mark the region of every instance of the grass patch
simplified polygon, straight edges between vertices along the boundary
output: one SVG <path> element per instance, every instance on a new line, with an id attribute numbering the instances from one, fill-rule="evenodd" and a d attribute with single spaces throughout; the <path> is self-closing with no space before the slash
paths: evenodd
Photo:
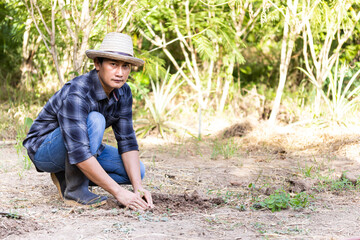
<path id="1" fill-rule="evenodd" d="M 302 192 L 292 196 L 288 193 L 282 190 L 279 190 L 267 197 L 263 200 L 256 203 L 252 206 L 256 209 L 261 209 L 266 208 L 272 211 L 273 212 L 277 212 L 286 209 L 291 208 L 296 209 L 300 209 L 308 207 L 310 203 L 310 199 L 314 197 L 306 192 Z"/>
<path id="2" fill-rule="evenodd" d="M 234 143 L 234 139 L 230 139 L 224 142 L 223 142 L 216 140 L 213 142 L 213 146 L 211 155 L 211 159 L 216 159 L 221 155 L 224 159 L 228 159 L 234 156 L 235 156 L 239 149 L 239 148 L 235 142 Z"/>

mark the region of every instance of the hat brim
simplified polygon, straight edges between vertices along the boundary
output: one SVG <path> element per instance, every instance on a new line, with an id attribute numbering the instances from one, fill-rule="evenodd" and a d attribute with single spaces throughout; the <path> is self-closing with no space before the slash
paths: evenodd
<path id="1" fill-rule="evenodd" d="M 97 57 L 108 58 L 108 59 L 119 60 L 130 63 L 136 66 L 142 66 L 144 63 L 144 61 L 138 58 L 129 56 L 121 55 L 122 54 L 108 52 L 96 50 L 88 50 L 87 49 L 86 54 L 88 58 L 93 59 Z"/>

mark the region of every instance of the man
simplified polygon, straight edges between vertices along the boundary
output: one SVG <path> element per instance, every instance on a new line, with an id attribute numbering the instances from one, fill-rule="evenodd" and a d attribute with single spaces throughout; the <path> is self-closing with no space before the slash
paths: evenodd
<path id="1" fill-rule="evenodd" d="M 87 50 L 85 55 L 94 60 L 95 69 L 68 82 L 50 98 L 31 127 L 23 145 L 27 148 L 29 156 L 39 172 L 51 172 L 51 177 L 61 196 L 68 205 L 95 206 L 106 204 L 106 197 L 97 195 L 89 191 L 89 183 L 98 185 L 113 195 L 121 204 L 134 210 L 145 210 L 154 207 L 150 192 L 143 188 L 141 181 L 144 175 L 144 165 L 140 162 L 137 142 L 132 123 L 132 94 L 130 88 L 126 83 L 131 70 L 131 65 L 142 66 L 144 61 L 133 56 L 133 47 L 131 37 L 125 34 L 117 33 L 110 33 L 105 36 L 99 50 Z M 105 128 L 112 126 L 117 142 L 118 148 L 102 144 L 102 140 Z M 119 184 L 132 184 L 134 192 L 128 191 Z"/>

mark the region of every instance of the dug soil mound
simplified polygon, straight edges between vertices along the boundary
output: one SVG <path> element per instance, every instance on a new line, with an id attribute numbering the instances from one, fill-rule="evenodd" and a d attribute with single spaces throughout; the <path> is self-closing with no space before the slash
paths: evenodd
<path id="1" fill-rule="evenodd" d="M 200 211 L 213 208 L 219 206 L 224 203 L 223 199 L 218 197 L 210 198 L 202 196 L 199 192 L 195 190 L 195 191 L 189 193 L 187 192 L 183 194 L 170 194 L 154 193 L 152 196 L 154 204 L 156 207 L 152 212 L 159 214 L 171 212 L 172 213 L 185 213 L 189 212 Z M 115 199 L 110 197 L 107 202 L 107 203 L 103 208 L 105 209 L 122 208 Z"/>

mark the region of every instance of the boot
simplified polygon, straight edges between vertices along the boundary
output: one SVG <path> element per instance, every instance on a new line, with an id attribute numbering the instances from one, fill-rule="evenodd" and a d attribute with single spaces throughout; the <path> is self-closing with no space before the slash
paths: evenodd
<path id="1" fill-rule="evenodd" d="M 107 197 L 105 196 L 100 196 L 93 193 L 89 191 L 89 180 L 83 173 L 76 165 L 71 165 L 66 157 L 65 164 L 65 172 L 66 188 L 64 192 L 64 200 L 66 204 L 74 206 L 78 206 L 95 207 L 100 206 L 106 203 Z"/>
<path id="2" fill-rule="evenodd" d="M 66 186 L 65 176 L 65 172 L 63 171 L 55 173 L 51 173 L 51 178 L 53 182 L 57 188 L 60 196 L 63 201 L 64 197 L 64 193 Z"/>

